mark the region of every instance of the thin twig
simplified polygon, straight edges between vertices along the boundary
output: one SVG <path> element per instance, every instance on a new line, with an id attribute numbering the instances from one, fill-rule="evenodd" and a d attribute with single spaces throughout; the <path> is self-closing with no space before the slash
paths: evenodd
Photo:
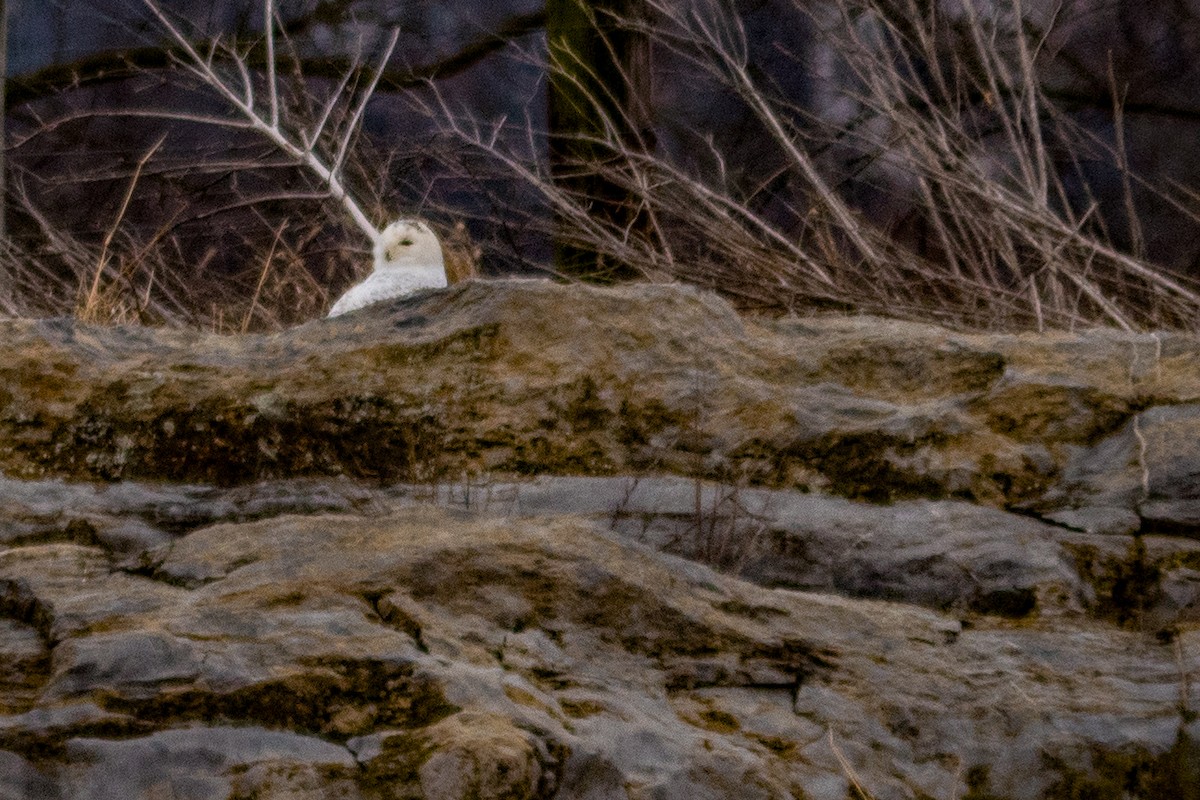
<path id="1" fill-rule="evenodd" d="M 828 740 L 832 751 L 847 778 L 858 795 L 858 800 L 872 800 L 872 795 L 863 787 L 862 782 L 857 773 L 847 759 L 835 740 L 832 728 L 828 728 Z"/>
<path id="2" fill-rule="evenodd" d="M 242 115 L 251 127 L 304 166 L 329 188 L 330 195 L 342 205 L 359 228 L 373 243 L 379 238 L 379 229 L 371 222 L 361 206 L 343 183 L 338 173 L 341 162 L 334 160 L 333 166 L 327 165 L 301 135 L 294 139 L 278 124 L 273 125 L 271 119 L 264 119 L 255 108 L 252 85 L 244 58 L 234 51 L 228 52 L 243 79 L 243 90 L 241 94 L 216 72 L 211 57 L 203 57 L 192 43 L 168 17 L 154 0 L 142 0 L 150 12 L 171 36 L 188 59 L 188 69 L 219 94 Z M 271 91 L 277 91 L 273 82 Z"/>
<path id="3" fill-rule="evenodd" d="M 264 0 L 264 31 L 267 49 L 267 79 L 270 107 L 270 124 L 272 128 L 278 129 L 280 125 L 280 109 L 276 71 L 275 40 L 275 9 L 274 0 Z"/>
<path id="4" fill-rule="evenodd" d="M 95 316 L 101 277 L 107 265 L 109 249 L 131 201 L 143 168 L 166 140 L 165 133 L 144 153 L 136 166 L 118 211 L 103 240 L 97 261 L 90 290 L 79 313 L 80 319 L 93 320 Z"/>
<path id="5" fill-rule="evenodd" d="M 242 322 L 241 331 L 244 335 L 247 331 L 274 257 L 275 252 L 283 233 L 287 226 L 286 221 L 277 228 L 272 244 L 263 264 L 258 281 L 249 306 Z"/>

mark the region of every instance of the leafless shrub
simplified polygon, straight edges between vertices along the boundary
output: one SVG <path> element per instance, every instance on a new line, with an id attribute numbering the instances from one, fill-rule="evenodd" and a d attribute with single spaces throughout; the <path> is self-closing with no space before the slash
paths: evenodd
<path id="1" fill-rule="evenodd" d="M 625 478 L 623 497 L 609 511 L 607 523 L 610 529 L 634 536 L 656 547 L 734 574 L 739 573 L 762 554 L 774 516 L 769 494 L 750 490 L 742 480 L 712 481 L 696 478 L 692 480 L 693 500 L 691 512 L 681 513 L 677 507 L 669 511 L 646 507 L 644 501 L 634 499 L 643 484 L 640 477 Z"/>
<path id="2" fill-rule="evenodd" d="M 839 0 L 843 23 L 836 27 L 835 40 L 863 89 L 857 98 L 868 115 L 883 125 L 858 125 L 854 132 L 863 146 L 917 180 L 920 211 L 939 255 L 933 263 L 952 286 L 980 287 L 965 296 L 985 322 L 1049 325 L 1114 324 L 1123 328 L 1194 325 L 1198 295 L 1194 282 L 1178 279 L 1114 248 L 1095 219 L 1096 203 L 1076 210 L 1061 177 L 1073 160 L 1100 155 L 1129 173 L 1123 155 L 1086 136 L 1043 94 L 1035 62 L 1054 17 L 1037 23 L 1020 3 L 985 8 L 973 0 L 963 0 L 956 14 L 924 8 L 914 0 L 891 4 L 869 0 Z M 865 35 L 851 20 L 869 14 L 874 31 Z"/>
<path id="3" fill-rule="evenodd" d="M 771 182 L 789 187 L 783 192 L 767 190 L 733 175 L 739 156 L 713 146 L 707 169 L 696 169 L 665 152 L 623 136 L 635 120 L 606 119 L 611 104 L 592 98 L 604 132 L 588 141 L 606 155 L 572 167 L 620 187 L 641 226 L 620 226 L 593 212 L 593 198 L 574 194 L 552 179 L 545 165 L 525 156 L 548 133 L 505 121 L 489 125 L 448 105 L 433 85 L 416 107 L 440 122 L 443 131 L 535 190 L 562 225 L 547 232 L 634 268 L 651 280 L 676 279 L 712 287 L 745 307 L 781 311 L 813 306 L 852 309 L 979 328 L 1115 326 L 1125 328 L 1195 328 L 1200 292 L 1195 279 L 1171 274 L 1113 246 L 1095 200 L 1080 209 L 1062 177 L 1082 161 L 1103 157 L 1126 175 L 1126 208 L 1135 242 L 1141 240 L 1131 186 L 1138 183 L 1121 151 L 1078 127 L 1046 97 L 1039 83 L 1037 59 L 1054 19 L 1035 20 L 1020 3 L 983 8 L 974 0 L 962 0 L 956 13 L 916 0 L 837 0 L 819 7 L 796 1 L 795 13 L 811 16 L 850 79 L 839 87 L 854 113 L 831 118 L 798 106 L 753 71 L 743 22 L 731 7 L 717 0 L 683 3 L 649 0 L 650 15 L 623 23 L 640 26 L 660 52 L 667 52 L 736 95 L 755 118 L 766 146 L 755 159 L 775 166 Z M 909 183 L 913 233 L 877 223 L 853 207 L 840 187 L 854 180 Z M 1197 222 L 1200 218 L 1178 193 L 1166 198 Z M 844 164 L 858 161 L 858 174 L 846 176 Z M 1114 94 L 1114 111 L 1120 121 L 1120 99 Z"/>
<path id="4" fill-rule="evenodd" d="M 750 494 L 737 482 L 707 486 L 697 478 L 694 482 L 694 511 L 690 529 L 679 545 L 686 555 L 718 568 L 735 573 L 739 572 L 755 557 L 759 555 L 765 540 L 771 518 L 765 507 L 753 508 Z"/>

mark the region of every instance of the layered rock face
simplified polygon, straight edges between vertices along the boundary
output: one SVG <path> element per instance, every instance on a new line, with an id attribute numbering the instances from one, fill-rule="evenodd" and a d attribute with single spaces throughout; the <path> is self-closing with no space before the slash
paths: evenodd
<path id="1" fill-rule="evenodd" d="M 0 798 L 971 798 L 1200 798 L 1200 510 L 1200 342 L 1191 337 L 1098 333 L 982 336 L 874 318 L 828 316 L 748 321 L 711 296 L 668 285 L 604 289 L 510 280 L 467 284 L 264 338 L 89 327 L 63 321 L 0 323 Z"/>

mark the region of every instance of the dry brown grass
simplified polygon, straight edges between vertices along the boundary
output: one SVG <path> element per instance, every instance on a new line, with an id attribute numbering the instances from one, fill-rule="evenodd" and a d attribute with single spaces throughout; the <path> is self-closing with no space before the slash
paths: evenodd
<path id="1" fill-rule="evenodd" d="M 482 248 L 474 241 L 464 222 L 460 220 L 449 226 L 435 226 L 441 242 L 448 283 L 452 285 L 479 278 L 481 274 L 481 265 L 483 254 Z"/>
<path id="2" fill-rule="evenodd" d="M 417 106 L 440 122 L 444 134 L 490 158 L 499 171 L 533 188 L 552 213 L 534 224 L 613 263 L 628 265 L 650 280 L 679 280 L 711 287 L 745 308 L 779 312 L 811 308 L 834 308 L 937 321 L 968 328 L 1029 329 L 1114 326 L 1126 329 L 1195 329 L 1200 319 L 1200 286 L 1194 278 L 1170 273 L 1139 258 L 1136 243 L 1143 240 L 1132 187 L 1152 188 L 1129 170 L 1121 136 L 1110 146 L 1079 127 L 1049 100 L 1039 83 L 1039 54 L 1055 20 L 1036 19 L 1017 3 L 984 13 L 974 0 L 964 0 L 954 18 L 919 0 L 836 0 L 818 9 L 796 0 L 795 14 L 810 17 L 844 72 L 840 99 L 855 111 L 832 120 L 798 107 L 755 71 L 743 22 L 721 2 L 677 4 L 651 0 L 653 22 L 643 31 L 657 47 L 740 98 L 760 129 L 755 161 L 771 164 L 776 172 L 755 185 L 736 175 L 740 154 L 712 147 L 707 168 L 697 169 L 623 135 L 635 120 L 604 120 L 605 103 L 593 102 L 605 133 L 588 140 L 597 161 L 569 165 L 576 174 L 593 173 L 622 191 L 639 226 L 620 225 L 593 213 L 594 203 L 551 180 L 544 164 L 532 162 L 504 142 L 535 140 L 537 131 L 515 135 L 457 112 L 438 97 Z M 1102 159 L 1124 174 L 1134 254 L 1112 244 L 1097 202 L 1071 194 L 1064 180 L 1080 162 Z M 908 223 L 919 235 L 870 218 L 847 201 L 845 163 L 858 161 L 860 185 L 907 183 Z M 1200 223 L 1186 196 L 1162 190 L 1159 197 Z M 1121 103 L 1114 91 L 1114 117 L 1120 134 Z"/>

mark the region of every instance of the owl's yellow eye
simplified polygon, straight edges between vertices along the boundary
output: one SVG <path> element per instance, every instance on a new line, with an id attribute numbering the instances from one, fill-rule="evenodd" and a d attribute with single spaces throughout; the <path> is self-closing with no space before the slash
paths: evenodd
<path id="1" fill-rule="evenodd" d="M 404 246 L 411 246 L 414 242 L 414 240 L 410 238 L 404 238 L 398 243 Z"/>

